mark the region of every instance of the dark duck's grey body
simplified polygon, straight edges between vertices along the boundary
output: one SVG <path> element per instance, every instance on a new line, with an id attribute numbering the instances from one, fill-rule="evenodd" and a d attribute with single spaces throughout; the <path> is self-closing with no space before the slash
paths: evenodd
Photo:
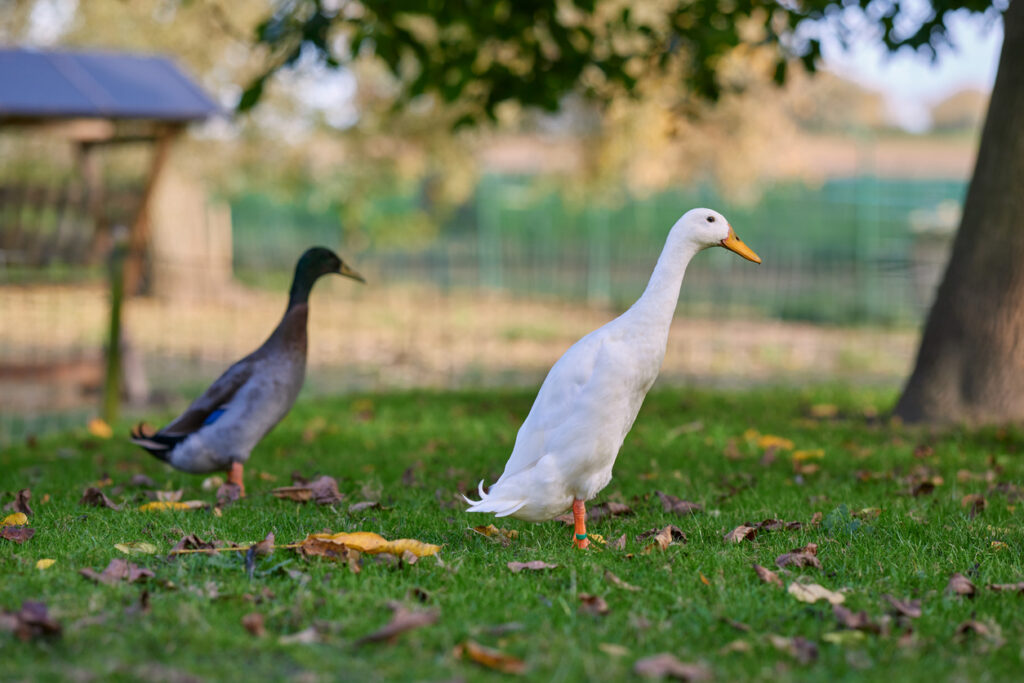
<path id="1" fill-rule="evenodd" d="M 230 367 L 176 419 L 155 433 L 148 434 L 140 424 L 132 432 L 132 441 L 177 469 L 192 473 L 229 471 L 229 480 L 243 488 L 242 467 L 259 441 L 289 412 L 304 382 L 307 350 L 308 297 L 315 281 L 322 275 L 335 273 L 363 282 L 362 278 L 329 249 L 314 247 L 306 251 L 297 263 L 286 312 L 267 340 L 256 350 Z"/>

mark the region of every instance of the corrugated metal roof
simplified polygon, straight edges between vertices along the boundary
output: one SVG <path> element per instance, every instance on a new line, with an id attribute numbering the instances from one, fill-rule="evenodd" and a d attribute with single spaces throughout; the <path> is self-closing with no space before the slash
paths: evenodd
<path id="1" fill-rule="evenodd" d="M 72 118 L 142 119 L 184 122 L 205 118 L 218 111 L 218 107 L 199 87 L 166 58 L 142 55 L 95 52 L 67 52 L 17 48 L 0 50 L 0 118 Z"/>

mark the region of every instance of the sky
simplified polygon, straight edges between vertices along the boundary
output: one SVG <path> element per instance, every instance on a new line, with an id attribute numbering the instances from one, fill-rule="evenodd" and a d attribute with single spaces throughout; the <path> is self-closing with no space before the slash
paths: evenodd
<path id="1" fill-rule="evenodd" d="M 934 63 L 929 56 L 906 49 L 891 55 L 878 40 L 865 31 L 848 50 L 843 50 L 835 40 L 823 45 L 824 65 L 826 69 L 870 89 L 880 91 L 885 96 L 892 121 L 909 130 L 918 131 L 925 129 L 929 122 L 928 108 L 959 90 L 974 88 L 987 92 L 991 90 L 995 78 L 1003 34 L 1001 21 L 992 21 L 983 16 L 971 16 L 965 13 L 956 15 L 950 23 L 950 34 L 954 47 L 939 49 L 939 59 Z"/>

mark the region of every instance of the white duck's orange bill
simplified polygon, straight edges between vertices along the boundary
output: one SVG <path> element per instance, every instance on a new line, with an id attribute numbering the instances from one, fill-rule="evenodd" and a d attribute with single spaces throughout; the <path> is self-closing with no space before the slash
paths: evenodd
<path id="1" fill-rule="evenodd" d="M 729 234 L 727 238 L 721 241 L 720 245 L 746 259 L 759 264 L 762 262 L 760 257 L 737 237 L 735 233 L 730 226 Z"/>

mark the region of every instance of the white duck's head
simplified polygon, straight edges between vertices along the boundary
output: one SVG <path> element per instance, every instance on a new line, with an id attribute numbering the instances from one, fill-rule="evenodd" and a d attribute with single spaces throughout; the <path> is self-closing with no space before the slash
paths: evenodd
<path id="1" fill-rule="evenodd" d="M 723 215 L 713 210 L 705 208 L 695 208 L 685 213 L 679 220 L 673 228 L 673 232 L 679 233 L 689 241 L 697 244 L 700 249 L 717 246 L 724 247 L 751 261 L 760 264 L 762 259 L 737 237 L 732 227 Z"/>

